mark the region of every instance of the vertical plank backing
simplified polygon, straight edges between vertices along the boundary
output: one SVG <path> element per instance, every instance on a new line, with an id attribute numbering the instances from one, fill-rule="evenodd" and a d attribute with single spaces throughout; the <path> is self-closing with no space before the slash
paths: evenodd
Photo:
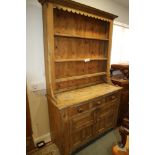
<path id="1" fill-rule="evenodd" d="M 43 22 L 44 40 L 44 48 L 45 68 L 46 80 L 47 94 L 50 96 L 54 96 L 53 91 L 54 90 L 55 90 L 55 75 L 54 56 L 54 37 L 53 28 L 54 30 L 53 23 L 53 4 L 51 3 L 45 3 L 44 2 L 42 11 L 43 17 Z"/>
<path id="2" fill-rule="evenodd" d="M 56 71 L 56 75 L 55 73 L 56 79 L 58 79 L 68 77 L 84 75 L 89 74 L 99 73 L 102 72 L 106 72 L 106 61 L 99 61 L 95 60 L 97 61 L 92 61 L 86 62 L 82 61 L 78 61 L 74 62 L 76 61 L 67 62 L 55 63 Z"/>
<path id="3" fill-rule="evenodd" d="M 96 19 L 84 16 L 75 14 L 71 12 L 67 12 L 65 11 L 59 10 L 55 8 L 54 11 L 54 24 L 55 30 L 53 31 L 57 34 L 65 34 L 76 35 L 86 37 L 90 37 L 103 38 L 107 37 L 106 34 L 106 27 L 108 23 L 105 21 L 103 21 Z"/>
<path id="4" fill-rule="evenodd" d="M 88 86 L 96 84 L 103 83 L 103 75 L 101 76 L 93 77 L 81 79 L 75 80 L 73 80 L 61 82 L 56 83 L 56 90 L 57 94 L 59 92 L 68 91 L 66 90 L 71 90 L 84 87 L 87 86 Z"/>
<path id="5" fill-rule="evenodd" d="M 95 40 L 91 39 L 72 38 L 66 37 L 61 37 L 55 36 L 55 43 L 54 47 L 55 51 L 54 50 L 55 58 L 56 59 L 72 59 L 89 58 L 106 58 L 105 54 L 103 54 L 107 52 L 107 49 L 105 47 L 108 41 Z"/>
<path id="6" fill-rule="evenodd" d="M 55 62 L 55 75 L 57 79 L 68 77 L 77 76 L 88 74 L 92 74 L 102 72 L 107 72 L 107 79 L 111 78 L 110 77 L 110 57 L 111 43 L 110 45 L 112 32 L 111 22 L 103 21 L 96 19 L 80 15 L 74 14 L 74 13 L 61 10 L 54 8 L 54 13 L 53 17 L 54 25 L 54 32 L 52 32 L 54 35 L 54 42 L 53 40 L 54 48 L 54 55 L 56 60 L 60 60 L 59 62 Z M 76 88 L 83 85 L 98 82 L 103 80 L 102 76 L 97 77 L 87 78 L 78 80 L 74 80 L 56 83 L 56 92 L 60 89 L 65 89 L 73 87 Z M 86 63 L 83 61 L 76 61 L 76 59 L 82 59 L 95 58 L 107 58 L 107 61 L 91 61 Z M 75 61 L 67 61 L 67 59 L 75 59 Z M 65 59 L 67 62 L 61 62 L 61 59 Z M 110 40 L 99 40 L 105 38 Z M 75 36 L 82 36 L 77 39 Z M 98 39 L 92 39 L 96 37 Z M 109 32 L 106 31 L 111 31 Z"/>

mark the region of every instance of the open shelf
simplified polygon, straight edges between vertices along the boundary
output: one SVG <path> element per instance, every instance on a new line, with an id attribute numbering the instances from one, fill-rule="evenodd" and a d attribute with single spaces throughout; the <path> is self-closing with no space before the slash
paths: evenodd
<path id="1" fill-rule="evenodd" d="M 55 71 L 53 79 L 55 87 L 54 88 L 54 92 L 67 91 L 74 88 L 75 89 L 85 86 L 104 82 L 104 76 L 108 70 L 108 63 L 109 57 L 108 50 L 111 40 L 110 33 L 110 22 L 105 21 L 87 17 L 62 10 L 55 8 L 53 14 L 54 12 L 54 20 L 53 22 L 54 26 L 53 31 L 54 39 L 54 54 L 52 62 L 54 62 L 54 71 Z"/>
<path id="2" fill-rule="evenodd" d="M 85 58 L 87 59 L 81 58 L 82 59 L 77 58 L 79 59 L 58 59 L 54 61 L 57 62 L 69 62 L 82 61 L 86 61 L 84 62 L 90 61 L 94 61 L 107 60 L 107 58 Z"/>
<path id="3" fill-rule="evenodd" d="M 107 73 L 105 72 L 101 72 L 99 73 L 87 74 L 85 75 L 75 76 L 63 78 L 57 79 L 56 80 L 57 84 L 59 82 L 62 82 L 72 80 L 76 80 L 84 78 L 94 77 L 97 76 L 104 75 Z"/>
<path id="4" fill-rule="evenodd" d="M 105 82 L 101 81 L 98 81 L 94 82 L 81 85 L 77 85 L 76 88 L 77 89 L 86 87 L 95 85 L 99 84 L 103 84 Z M 56 94 L 67 91 L 68 89 L 69 88 L 65 88 L 57 90 L 56 90 L 55 94 L 56 92 Z M 71 87 L 70 86 L 69 90 L 75 90 L 75 86 Z"/>
<path id="5" fill-rule="evenodd" d="M 88 36 L 74 35 L 68 34 L 64 34 L 60 33 L 62 34 L 58 33 L 54 33 L 54 36 L 59 37 L 64 37 L 75 38 L 88 39 L 96 40 L 107 41 L 110 39 L 106 38 L 102 38 L 91 36 L 92 37 Z"/>

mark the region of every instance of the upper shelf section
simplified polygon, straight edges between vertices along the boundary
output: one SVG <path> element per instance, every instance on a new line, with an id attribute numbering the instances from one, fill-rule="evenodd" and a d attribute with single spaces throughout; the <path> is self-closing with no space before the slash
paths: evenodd
<path id="1" fill-rule="evenodd" d="M 78 60 L 82 61 L 87 58 L 91 59 L 95 59 L 101 58 L 105 59 L 107 58 L 107 54 L 108 42 L 106 41 L 103 42 L 98 40 L 85 39 L 60 37 L 55 37 L 54 40 L 55 42 L 54 46 L 54 50 L 55 60 L 61 60 L 59 61 L 66 59 L 68 60 L 71 59 L 71 61 L 74 60 Z"/>
<path id="2" fill-rule="evenodd" d="M 55 8 L 54 11 L 54 32 L 55 36 L 67 37 L 71 37 L 87 39 L 92 39 L 103 40 L 103 41 L 109 39 L 109 28 L 110 24 L 109 22 L 100 20 L 77 14 L 70 12 L 65 11 Z"/>

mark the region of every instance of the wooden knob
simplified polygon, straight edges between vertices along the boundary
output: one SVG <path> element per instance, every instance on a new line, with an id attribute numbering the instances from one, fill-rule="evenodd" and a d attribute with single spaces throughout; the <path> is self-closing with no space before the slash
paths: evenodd
<path id="1" fill-rule="evenodd" d="M 113 95 L 112 98 L 113 99 L 117 98 Z"/>
<path id="2" fill-rule="evenodd" d="M 106 100 L 105 97 L 102 101 L 103 102 L 107 101 Z"/>
<path id="3" fill-rule="evenodd" d="M 80 108 L 78 110 L 79 113 L 83 112 L 83 110 L 84 109 Z"/>
<path id="4" fill-rule="evenodd" d="M 98 100 L 97 105 L 100 105 L 101 103 L 101 101 L 99 101 Z"/>

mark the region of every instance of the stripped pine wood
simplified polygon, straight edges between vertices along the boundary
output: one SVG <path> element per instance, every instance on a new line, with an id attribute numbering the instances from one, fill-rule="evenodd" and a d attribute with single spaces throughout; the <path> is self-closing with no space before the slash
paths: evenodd
<path id="1" fill-rule="evenodd" d="M 88 60 L 93 61 L 100 61 L 107 60 L 107 58 L 99 58 L 101 57 L 97 58 L 92 58 L 86 57 L 88 58 L 85 58 L 81 59 L 83 58 L 73 59 L 56 59 L 55 62 L 73 62 L 71 61 L 75 62 L 76 61 L 80 61 L 84 62 Z"/>
<path id="2" fill-rule="evenodd" d="M 79 79 L 92 77 L 101 75 L 105 75 L 106 73 L 105 72 L 101 72 L 101 73 L 87 74 L 85 75 L 75 76 L 64 78 L 56 79 L 56 82 L 60 82 L 72 80 L 76 80 Z"/>
<path id="3" fill-rule="evenodd" d="M 103 37 L 97 37 L 97 35 L 93 35 L 95 36 L 91 35 L 93 36 L 85 35 L 71 34 L 66 34 L 68 33 L 64 34 L 66 33 L 60 33 L 59 31 L 55 33 L 54 36 L 57 37 L 62 37 L 73 38 L 77 38 L 86 39 L 97 40 L 106 41 L 107 40 L 108 41 L 109 40 L 105 34 L 106 37 L 101 36 Z"/>
<path id="4" fill-rule="evenodd" d="M 120 100 L 121 87 L 117 87 L 109 84 L 110 82 L 110 54 L 112 38 L 112 31 L 113 21 L 117 16 L 79 3 L 68 0 L 39 0 L 43 6 L 43 17 L 44 39 L 44 48 L 45 66 L 46 82 L 48 106 L 49 110 L 50 129 L 52 137 L 51 137 L 59 148 L 62 155 L 71 155 L 75 150 L 100 136 L 110 129 L 115 128 Z"/>
<path id="5" fill-rule="evenodd" d="M 107 51 L 107 48 L 105 47 L 107 43 L 106 41 L 99 41 L 95 40 L 81 39 L 72 38 L 60 37 L 55 37 L 55 47 L 54 45 L 55 53 L 55 58 L 58 59 L 69 58 L 67 59 L 74 58 L 92 58 L 103 57 L 103 50 Z"/>
<path id="6" fill-rule="evenodd" d="M 91 99 L 98 97 L 103 96 L 107 94 L 112 93 L 115 91 L 117 91 L 121 89 L 121 87 L 118 87 L 107 84 L 100 84 L 96 85 L 88 87 L 83 88 L 70 91 L 57 94 L 56 96 L 56 100 L 58 103 L 57 105 L 59 109 L 64 108 L 68 106 L 74 105 L 85 101 L 89 101 Z"/>

